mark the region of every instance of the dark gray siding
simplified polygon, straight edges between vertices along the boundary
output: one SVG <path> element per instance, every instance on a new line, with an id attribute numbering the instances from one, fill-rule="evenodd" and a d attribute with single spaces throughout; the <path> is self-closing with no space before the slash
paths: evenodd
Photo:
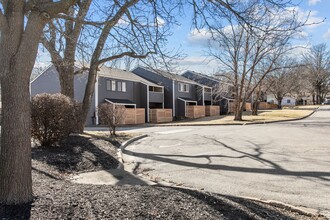
<path id="1" fill-rule="evenodd" d="M 60 88 L 60 84 L 58 72 L 54 66 L 50 66 L 50 67 L 33 81 L 32 81 L 30 85 L 31 97 L 32 97 L 38 94 L 45 93 L 55 94 L 56 93 L 60 93 L 61 89 Z M 80 74 L 75 76 L 74 81 L 74 94 L 75 98 L 78 102 L 82 102 L 84 95 L 85 88 L 87 81 L 87 73 L 83 74 Z M 92 119 L 94 115 L 95 110 L 94 105 L 94 95 L 93 95 L 91 107 L 88 114 L 86 122 L 87 127 L 88 126 L 92 125 Z"/>
<path id="2" fill-rule="evenodd" d="M 31 97 L 33 97 L 38 94 L 44 93 L 48 93 L 53 94 L 58 93 L 61 91 L 60 86 L 59 76 L 55 67 L 54 66 L 50 66 L 47 70 L 40 75 L 33 81 L 32 82 L 30 86 Z"/>
<path id="3" fill-rule="evenodd" d="M 164 107 L 172 109 L 173 108 L 173 104 L 172 87 L 172 79 L 169 79 L 165 77 L 150 71 L 140 67 L 135 68 L 132 72 L 141 77 L 157 84 L 164 86 Z"/>
<path id="4" fill-rule="evenodd" d="M 98 80 L 99 80 L 98 84 L 99 86 L 98 90 L 99 94 L 99 98 L 98 102 L 100 103 L 104 102 L 105 98 L 121 99 L 125 99 L 135 102 L 134 97 L 134 82 L 109 78 L 103 77 L 99 77 Z M 113 91 L 107 90 L 107 81 L 109 81 L 110 80 L 115 80 L 117 83 L 117 81 L 126 82 L 126 92 Z"/>
<path id="5" fill-rule="evenodd" d="M 163 101 L 163 93 L 157 92 L 149 92 L 149 102 L 160 103 L 164 102 Z"/>
<path id="6" fill-rule="evenodd" d="M 176 81 L 175 84 L 175 95 L 176 99 L 175 100 L 177 108 L 175 109 L 176 113 L 176 116 L 185 116 L 185 109 L 183 104 L 182 106 L 183 101 L 178 100 L 178 98 L 186 98 L 194 101 L 198 101 L 197 96 L 197 90 L 196 92 L 197 86 L 192 84 L 188 84 L 189 86 L 189 91 L 188 93 L 184 92 L 181 92 L 178 90 L 179 86 L 178 87 L 179 82 Z"/>

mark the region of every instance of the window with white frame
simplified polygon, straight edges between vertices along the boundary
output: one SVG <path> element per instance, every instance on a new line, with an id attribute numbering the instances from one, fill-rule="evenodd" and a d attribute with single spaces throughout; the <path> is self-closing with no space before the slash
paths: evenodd
<path id="1" fill-rule="evenodd" d="M 289 99 L 287 99 L 287 104 L 290 104 L 291 102 L 291 100 Z"/>
<path id="2" fill-rule="evenodd" d="M 112 91 L 116 91 L 116 82 L 117 81 L 113 80 L 111 82 L 111 89 Z"/>
<path id="3" fill-rule="evenodd" d="M 122 91 L 122 92 L 126 92 L 126 82 L 122 82 L 122 89 L 121 87 Z"/>
<path id="4" fill-rule="evenodd" d="M 117 91 L 122 91 L 122 82 L 119 82 L 118 80 L 117 85 Z"/>
<path id="5" fill-rule="evenodd" d="M 127 91 L 126 82 L 117 81 L 113 80 L 107 80 L 106 83 L 106 90 L 109 91 L 114 91 L 125 92 Z"/>
<path id="6" fill-rule="evenodd" d="M 111 89 L 111 80 L 107 80 L 106 83 L 106 90 L 110 91 Z"/>
<path id="7" fill-rule="evenodd" d="M 178 91 L 180 92 L 184 92 L 188 93 L 189 91 L 189 84 L 183 83 L 178 83 Z"/>

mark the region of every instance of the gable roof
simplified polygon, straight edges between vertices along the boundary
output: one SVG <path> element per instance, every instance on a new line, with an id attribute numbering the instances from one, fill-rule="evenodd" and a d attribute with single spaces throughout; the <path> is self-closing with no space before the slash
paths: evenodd
<path id="1" fill-rule="evenodd" d="M 187 78 L 181 75 L 173 73 L 170 72 L 157 69 L 153 69 L 145 67 L 138 67 L 135 69 L 140 68 L 153 73 L 164 77 L 169 79 L 174 80 L 181 82 L 190 84 L 197 85 L 201 87 L 208 87 L 208 86 L 200 84 L 197 82 Z"/>
<path id="2" fill-rule="evenodd" d="M 149 81 L 129 71 L 103 66 L 99 68 L 98 75 L 98 76 L 103 77 L 116 79 L 125 80 L 129 81 L 140 82 L 147 85 L 151 86 L 160 87 L 164 87 L 162 86 L 157 84 Z"/>

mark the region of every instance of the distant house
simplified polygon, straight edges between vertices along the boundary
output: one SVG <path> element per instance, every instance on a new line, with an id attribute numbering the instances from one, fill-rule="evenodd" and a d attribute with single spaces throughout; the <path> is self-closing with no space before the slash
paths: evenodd
<path id="1" fill-rule="evenodd" d="M 226 114 L 230 112 L 232 112 L 231 104 L 229 104 L 234 102 L 231 91 L 232 86 L 228 83 L 223 82 L 217 78 L 193 71 L 188 70 L 181 75 L 185 77 L 196 82 L 213 88 L 213 96 L 214 104 L 219 105 L 220 107 L 220 113 L 222 114 Z M 223 86 L 224 84 L 227 89 L 222 89 L 222 91 L 219 90 L 220 86 L 225 87 Z"/>
<path id="2" fill-rule="evenodd" d="M 164 87 L 136 75 L 131 72 L 118 69 L 115 69 L 103 66 L 100 69 L 97 74 L 97 79 L 94 93 L 86 124 L 88 126 L 98 124 L 99 120 L 98 119 L 97 108 L 100 103 L 106 102 L 118 105 L 124 105 L 130 111 L 130 119 L 127 118 L 126 124 L 132 124 L 148 122 L 150 118 L 150 114 L 149 109 L 164 109 Z M 60 92 L 60 87 L 59 76 L 56 68 L 52 65 L 39 75 L 31 82 L 30 89 L 31 96 L 42 93 L 56 93 Z M 74 82 L 74 96 L 77 101 L 82 102 L 87 81 L 87 72 L 81 74 L 75 75 Z"/>
<path id="3" fill-rule="evenodd" d="M 296 104 L 296 99 L 292 97 L 287 97 L 287 96 L 282 99 L 281 106 L 295 106 Z M 275 99 L 274 95 L 270 94 L 268 95 L 267 96 L 267 102 L 273 104 L 278 104 L 278 102 L 276 98 Z"/>
<path id="4" fill-rule="evenodd" d="M 146 68 L 140 67 L 136 67 L 132 72 L 148 80 L 161 85 L 164 86 L 164 102 L 165 108 L 173 109 L 173 117 L 202 117 L 208 114 L 205 106 L 212 106 L 212 87 L 198 83 L 192 80 L 186 78 L 180 75 L 159 70 L 153 70 Z M 191 111 L 195 111 L 194 116 L 190 115 Z M 197 106 L 195 107 L 189 107 L 191 106 Z"/>

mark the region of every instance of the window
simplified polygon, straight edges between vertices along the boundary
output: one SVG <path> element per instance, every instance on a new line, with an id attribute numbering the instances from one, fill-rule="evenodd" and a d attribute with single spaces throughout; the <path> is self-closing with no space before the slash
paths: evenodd
<path id="1" fill-rule="evenodd" d="M 126 92 L 126 82 L 122 82 L 122 92 Z"/>
<path id="2" fill-rule="evenodd" d="M 290 104 L 291 102 L 291 100 L 289 99 L 287 99 L 287 104 Z"/>
<path id="3" fill-rule="evenodd" d="M 106 83 L 106 90 L 110 91 L 111 89 L 111 80 L 107 80 Z"/>
<path id="4" fill-rule="evenodd" d="M 117 82 L 117 91 L 122 91 L 122 82 Z"/>
<path id="5" fill-rule="evenodd" d="M 116 91 L 116 82 L 117 81 L 113 80 L 111 82 L 111 87 L 112 91 Z"/>
<path id="6" fill-rule="evenodd" d="M 184 92 L 188 93 L 189 91 L 189 84 L 181 83 L 180 84 L 179 82 L 178 87 L 179 92 Z"/>

